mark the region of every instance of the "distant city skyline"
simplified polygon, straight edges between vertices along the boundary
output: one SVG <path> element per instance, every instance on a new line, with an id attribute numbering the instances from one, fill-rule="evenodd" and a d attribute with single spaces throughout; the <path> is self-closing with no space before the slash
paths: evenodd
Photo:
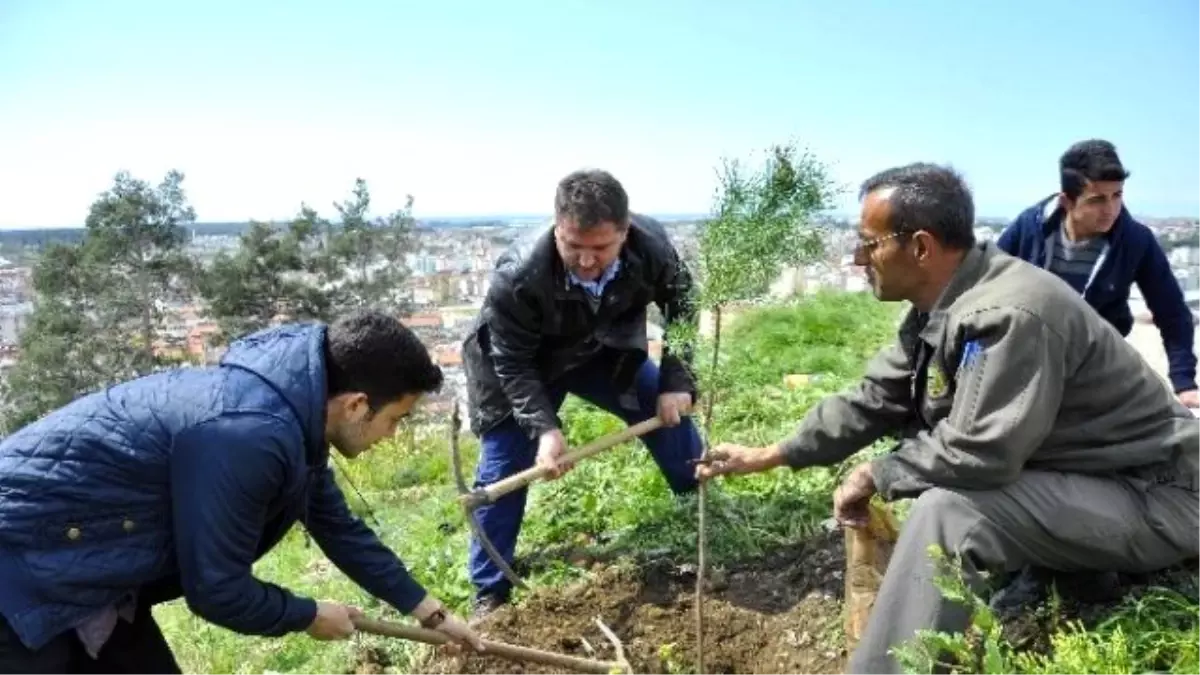
<path id="1" fill-rule="evenodd" d="M 548 212 L 540 214 L 534 213 L 516 214 L 494 213 L 484 213 L 473 215 L 451 214 L 415 214 L 414 219 L 419 222 L 448 222 L 464 225 L 492 221 L 511 223 L 523 221 L 549 221 L 553 214 Z M 295 216 L 280 218 L 268 219 L 212 220 L 198 218 L 193 224 L 199 226 L 225 224 L 247 224 L 253 221 L 262 222 L 285 223 L 293 220 Z M 711 213 L 658 213 L 650 212 L 645 214 L 661 220 L 682 221 L 698 220 L 711 217 Z M 54 225 L 38 227 L 18 227 L 0 226 L 0 231 L 73 229 L 81 229 L 85 225 L 81 222 L 67 225 Z M 1151 220 L 1200 220 L 1200 216 L 1194 214 L 1186 215 L 1152 215 L 1133 212 L 1134 217 Z M 821 215 L 836 220 L 856 222 L 858 218 L 858 212 L 839 212 L 829 211 Z M 991 216 L 983 214 L 976 216 L 976 223 L 1010 222 L 1016 216 Z M 337 218 L 333 215 L 332 219 L 336 222 Z"/>

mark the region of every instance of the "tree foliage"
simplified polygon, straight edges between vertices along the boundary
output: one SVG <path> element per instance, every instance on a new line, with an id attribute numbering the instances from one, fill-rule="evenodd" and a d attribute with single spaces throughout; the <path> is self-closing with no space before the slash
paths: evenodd
<path id="1" fill-rule="evenodd" d="M 705 225 L 699 236 L 700 305 L 709 309 L 762 296 L 785 267 L 803 264 L 816 258 L 823 249 L 821 231 L 812 221 L 814 214 L 830 206 L 837 193 L 825 166 L 807 151 L 799 151 L 793 143 L 772 146 L 761 165 L 748 167 L 737 159 L 723 161 L 713 218 Z"/>
<path id="2" fill-rule="evenodd" d="M 299 217 L 280 230 L 265 222 L 253 222 L 249 230 L 240 237 L 239 247 L 231 254 L 223 252 L 217 255 L 202 278 L 200 291 L 207 303 L 209 314 L 216 319 L 224 340 L 264 328 L 279 320 L 321 319 L 329 315 L 329 301 L 324 292 L 309 280 L 316 275 L 318 262 L 312 252 L 316 245 L 316 213 L 305 208 Z"/>
<path id="3" fill-rule="evenodd" d="M 410 274 L 404 260 L 412 245 L 411 196 L 403 209 L 382 218 L 370 217 L 370 194 L 365 180 L 357 179 L 349 200 L 334 205 L 340 216 L 340 223 L 328 221 L 307 205 L 302 205 L 298 216 L 282 229 L 266 223 L 255 223 L 241 238 L 236 252 L 217 254 L 204 277 L 200 288 L 211 315 L 217 319 L 226 340 L 283 321 L 316 319 L 327 321 L 343 313 L 367 306 L 381 307 L 398 314 L 407 313 L 410 306 L 403 289 Z"/>
<path id="4" fill-rule="evenodd" d="M 93 295 L 92 315 L 98 323 L 100 332 L 125 347 L 112 350 L 110 366 L 117 377 L 131 377 L 150 372 L 160 366 L 174 362 L 158 356 L 155 349 L 164 317 L 163 307 L 188 301 L 192 296 L 198 267 L 185 249 L 189 236 L 187 226 L 195 222 L 195 212 L 188 203 L 182 187 L 183 174 L 172 170 L 156 189 L 122 171 L 117 175 L 114 186 L 93 204 L 86 222 L 87 233 L 82 244 L 85 261 L 81 269 L 99 277 L 88 288 Z"/>
<path id="5" fill-rule="evenodd" d="M 341 219 L 332 223 L 304 204 L 294 220 L 281 227 L 256 221 L 241 237 L 236 250 L 217 254 L 206 268 L 187 250 L 195 214 L 182 188 L 183 174 L 173 170 L 155 187 L 122 171 L 91 206 L 82 237 L 75 243 L 50 245 L 34 267 L 34 310 L 20 339 L 18 363 L 3 379 L 4 425 L 13 430 L 87 392 L 180 363 L 187 348 L 185 330 L 170 331 L 171 308 L 187 307 L 202 299 L 222 332 L 216 339 L 225 341 L 282 321 L 326 320 L 359 307 L 376 306 L 401 315 L 410 309 L 404 286 L 409 274 L 404 259 L 411 248 L 413 225 L 411 195 L 401 210 L 378 219 L 370 214 L 371 197 L 365 180 L 358 179 L 348 200 L 334 205 Z"/>
<path id="6" fill-rule="evenodd" d="M 409 306 L 404 294 L 404 283 L 410 274 L 403 259 L 410 248 L 414 220 L 411 215 L 413 198 L 408 196 L 404 208 L 383 218 L 369 219 L 370 197 L 365 181 L 358 179 L 353 190 L 353 198 L 335 206 L 341 216 L 341 227 L 331 236 L 327 249 L 332 273 L 328 280 L 332 288 L 331 305 L 336 313 L 343 313 L 366 307 L 386 307 L 395 311 L 407 312 Z"/>
<path id="7" fill-rule="evenodd" d="M 808 151 L 799 149 L 795 142 L 771 145 L 757 164 L 726 158 L 722 163 L 712 216 L 699 230 L 695 260 L 696 304 L 713 315 L 714 333 L 712 372 L 705 373 L 710 381 L 716 374 L 722 309 L 731 303 L 752 300 L 763 296 L 785 268 L 802 265 L 817 259 L 823 254 L 823 231 L 815 222 L 815 215 L 830 207 L 840 191 L 831 178 L 826 165 Z M 698 337 L 694 328 L 677 324 L 667 327 L 668 339 L 672 344 L 694 348 Z"/>
<path id="8" fill-rule="evenodd" d="M 91 204 L 82 240 L 75 244 L 57 244 L 48 248 L 35 267 L 33 278 L 35 293 L 34 310 L 20 340 L 20 359 L 4 381 L 7 428 L 20 426 L 90 390 L 147 373 L 178 362 L 169 349 L 182 337 L 164 333 L 165 308 L 192 295 L 197 268 L 185 250 L 189 226 L 196 218 L 182 188 L 183 174 L 173 171 L 155 188 L 123 171 L 117 174 L 111 187 Z"/>

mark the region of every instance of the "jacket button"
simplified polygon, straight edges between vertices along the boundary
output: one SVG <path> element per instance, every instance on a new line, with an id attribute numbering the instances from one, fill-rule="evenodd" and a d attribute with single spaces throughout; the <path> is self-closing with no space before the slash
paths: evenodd
<path id="1" fill-rule="evenodd" d="M 77 540 L 81 537 L 81 530 L 77 527 L 70 527 L 66 532 L 67 538 L 72 541 Z"/>
<path id="2" fill-rule="evenodd" d="M 123 527 L 124 531 L 128 533 L 132 532 L 135 528 L 135 523 L 130 519 L 126 519 L 123 523 Z"/>

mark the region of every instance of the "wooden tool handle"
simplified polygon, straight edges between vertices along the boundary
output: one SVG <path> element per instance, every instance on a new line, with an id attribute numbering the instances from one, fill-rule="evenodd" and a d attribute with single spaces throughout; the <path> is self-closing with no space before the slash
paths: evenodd
<path id="1" fill-rule="evenodd" d="M 482 640 L 485 647 L 484 655 L 496 656 L 519 662 L 532 662 L 585 673 L 599 673 L 625 672 L 621 663 L 588 659 L 498 642 Z M 364 632 L 386 637 L 392 637 L 435 645 L 445 644 L 451 640 L 447 635 L 438 631 L 403 624 L 372 619 L 363 617 L 353 620 L 357 629 Z M 469 648 L 464 648 L 465 654 L 476 654 Z"/>
<path id="2" fill-rule="evenodd" d="M 595 440 L 576 449 L 566 452 L 563 461 L 574 463 L 649 432 L 656 430 L 662 426 L 662 419 L 656 416 Z M 503 496 L 545 476 L 546 472 L 543 467 L 535 466 L 484 487 L 480 491 L 486 494 L 486 503 L 493 502 Z M 478 495 L 463 495 L 459 499 L 465 503 L 478 500 Z"/>

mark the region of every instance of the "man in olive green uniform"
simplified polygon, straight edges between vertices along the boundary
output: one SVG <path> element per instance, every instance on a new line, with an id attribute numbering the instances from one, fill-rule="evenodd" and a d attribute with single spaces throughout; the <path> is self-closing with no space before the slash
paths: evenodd
<path id="1" fill-rule="evenodd" d="M 862 185 L 861 240 L 856 254 L 879 300 L 912 302 L 895 343 L 878 353 L 856 389 L 821 401 L 807 415 L 795 436 L 777 445 L 755 448 L 726 444 L 713 449 L 714 462 L 697 470 L 700 478 L 788 466 L 794 469 L 836 463 L 887 434 L 902 438 L 892 453 L 857 466 L 834 494 L 834 515 L 843 526 L 862 527 L 869 498 L 876 493 L 888 500 L 917 496 L 902 532 L 863 637 L 848 664 L 849 672 L 901 672 L 891 649 L 913 639 L 918 629 L 961 631 L 969 620 L 965 608 L 942 597 L 933 584 L 934 568 L 926 549 L 932 544 L 961 557 L 970 582 L 982 592 L 979 571 L 1006 573 L 1031 565 L 1060 570 L 1152 571 L 1198 556 L 1198 465 L 1200 423 L 1169 391 L 1142 358 L 1061 280 L 973 238 L 974 206 L 969 190 L 953 171 L 924 163 L 883 171 Z"/>

